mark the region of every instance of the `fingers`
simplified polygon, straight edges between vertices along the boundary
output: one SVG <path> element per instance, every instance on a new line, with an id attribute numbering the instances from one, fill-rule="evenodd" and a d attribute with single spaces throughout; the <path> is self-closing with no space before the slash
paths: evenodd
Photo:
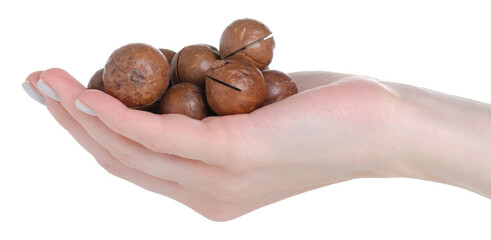
<path id="1" fill-rule="evenodd" d="M 65 111 L 63 107 L 56 103 L 48 104 L 48 109 L 58 122 L 76 139 L 79 144 L 92 154 L 99 164 L 107 171 L 112 174 L 135 184 L 147 190 L 155 192 L 169 197 L 174 199 L 179 198 L 179 187 L 177 183 L 172 181 L 167 180 L 148 175 L 135 169 L 130 168 L 124 165 L 117 160 L 105 149 L 99 144 L 93 140 L 77 122 L 73 120 L 69 114 Z"/>
<path id="2" fill-rule="evenodd" d="M 43 97 L 39 92 L 36 87 L 36 84 L 42 71 L 32 72 L 27 78 L 26 81 L 22 84 L 23 88 L 28 95 L 36 101 L 44 105 L 45 105 L 45 101 Z"/>
<path id="3" fill-rule="evenodd" d="M 166 153 L 180 156 L 184 158 L 197 159 L 213 165 L 219 163 L 220 155 L 222 151 L 227 145 L 225 134 L 219 127 L 213 127 L 203 121 L 195 120 L 182 115 L 172 114 L 160 115 L 128 108 L 115 98 L 101 92 L 89 90 L 82 93 L 78 98 L 96 113 L 99 119 L 111 129 L 117 133 L 135 141 L 156 152 Z"/>
<path id="4" fill-rule="evenodd" d="M 44 84 L 48 85 L 57 96 L 61 104 L 66 110 L 85 130 L 87 134 L 108 151 L 120 162 L 129 167 L 159 178 L 180 182 L 194 180 L 186 176 L 191 173 L 193 177 L 199 177 L 203 175 L 196 173 L 204 171 L 204 164 L 194 161 L 186 159 L 179 159 L 168 154 L 155 153 L 135 142 L 114 132 L 105 125 L 97 118 L 80 111 L 75 105 L 75 102 L 80 93 L 86 90 L 84 86 L 79 83 L 65 71 L 57 69 L 51 69 L 44 72 L 41 76 L 43 80 Z"/>
<path id="5" fill-rule="evenodd" d="M 46 98 L 46 104 L 50 112 L 53 116 L 75 139 L 82 146 L 90 153 L 94 156 L 100 165 L 109 172 L 114 175 L 129 181 L 145 189 L 165 195 L 175 199 L 180 197 L 179 194 L 179 186 L 174 182 L 157 178 L 131 168 L 125 166 L 118 161 L 105 149 L 91 138 L 78 122 L 74 120 L 61 104 L 49 98 Z M 28 77 L 27 80 L 32 86 L 36 86 L 41 72 L 35 72 Z"/>

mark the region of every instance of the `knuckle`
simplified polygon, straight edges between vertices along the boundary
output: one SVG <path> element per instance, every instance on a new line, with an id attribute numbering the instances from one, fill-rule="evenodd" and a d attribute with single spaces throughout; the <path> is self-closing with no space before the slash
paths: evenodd
<path id="1" fill-rule="evenodd" d="M 96 158 L 97 163 L 105 170 L 109 173 L 115 176 L 120 176 L 120 171 L 118 166 L 113 161 L 106 159 L 100 159 Z"/>
<path id="2" fill-rule="evenodd" d="M 152 137 L 150 141 L 148 142 L 147 147 L 148 147 L 150 151 L 155 152 L 165 153 L 165 151 L 163 147 L 158 138 L 159 137 Z"/>
<path id="3" fill-rule="evenodd" d="M 131 154 L 126 151 L 118 151 L 112 155 L 120 162 L 126 166 L 133 169 L 141 169 L 141 162 L 135 157 Z"/>
<path id="4" fill-rule="evenodd" d="M 238 208 L 234 207 L 227 206 L 221 205 L 214 205 L 216 206 L 204 208 L 200 211 L 198 211 L 201 215 L 210 220 L 217 222 L 223 222 L 228 221 L 234 219 L 238 217 L 243 214 L 236 213 L 238 212 Z"/>
<path id="5" fill-rule="evenodd" d="M 162 141 L 162 131 L 164 131 L 162 123 L 159 128 L 155 131 L 147 138 L 148 140 L 144 145 L 150 150 L 154 152 L 166 153 L 166 150 L 164 145 Z"/>
<path id="6" fill-rule="evenodd" d="M 201 196 L 201 201 L 192 203 L 193 209 L 209 220 L 220 222 L 229 221 L 242 215 L 248 210 L 245 208 L 251 201 L 251 185 L 240 176 L 220 174 L 221 175 L 213 177 L 207 181 L 202 183 L 204 187 L 199 187 L 197 190 L 197 194 Z"/>
<path id="7" fill-rule="evenodd" d="M 239 203 L 230 203 L 219 201 L 215 199 L 210 199 L 204 203 L 202 202 L 198 203 L 196 207 L 193 208 L 194 210 L 206 218 L 213 221 L 220 222 L 228 221 L 236 218 L 246 213 L 242 209 Z"/>
<path id="8" fill-rule="evenodd" d="M 111 128 L 114 128 L 115 131 L 124 136 L 129 137 L 131 136 L 131 132 L 127 125 L 127 122 L 123 121 L 113 120 L 109 123 L 111 124 Z M 120 109 L 117 111 L 115 111 L 115 115 L 120 119 L 129 119 L 129 117 L 128 115 L 130 114 L 129 109 Z"/>

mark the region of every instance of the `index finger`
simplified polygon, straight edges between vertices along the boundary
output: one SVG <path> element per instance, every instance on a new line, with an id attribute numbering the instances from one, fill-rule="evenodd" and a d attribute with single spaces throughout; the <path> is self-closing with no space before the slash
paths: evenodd
<path id="1" fill-rule="evenodd" d="M 159 115 L 143 111 L 128 108 L 118 100 L 100 91 L 94 90 L 87 90 L 82 93 L 78 99 L 94 111 L 98 118 L 112 130 L 121 135 L 131 139 L 156 152 L 172 154 L 185 158 L 200 160 L 213 165 L 217 164 L 223 154 L 222 148 L 226 148 L 227 143 L 220 128 L 212 127 L 203 121 L 196 120 L 182 115 L 174 114 Z"/>

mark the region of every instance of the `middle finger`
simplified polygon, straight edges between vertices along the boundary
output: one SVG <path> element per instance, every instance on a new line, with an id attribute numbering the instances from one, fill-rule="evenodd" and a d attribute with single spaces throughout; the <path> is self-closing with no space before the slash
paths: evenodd
<path id="1" fill-rule="evenodd" d="M 200 161 L 180 158 L 167 154 L 153 152 L 141 145 L 127 138 L 117 134 L 107 127 L 97 118 L 82 112 L 75 105 L 75 101 L 82 91 L 86 90 L 86 88 L 64 71 L 59 69 L 51 69 L 42 73 L 41 78 L 45 84 L 52 88 L 59 98 L 60 102 L 74 119 L 79 122 L 91 137 L 109 151 L 114 157 L 127 166 L 141 171 L 153 176 L 181 183 L 198 181 L 205 177 L 209 169 L 209 166 Z"/>

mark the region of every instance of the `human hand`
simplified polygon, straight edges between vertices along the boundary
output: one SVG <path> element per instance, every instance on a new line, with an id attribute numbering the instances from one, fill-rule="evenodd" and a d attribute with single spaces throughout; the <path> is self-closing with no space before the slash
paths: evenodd
<path id="1" fill-rule="evenodd" d="M 374 167 L 388 143 L 389 124 L 383 124 L 392 118 L 397 95 L 386 85 L 370 78 L 323 72 L 304 72 L 291 74 L 300 92 L 296 95 L 246 114 L 205 118 L 201 121 L 175 114 L 161 115 L 130 109 L 111 96 L 96 90 L 88 90 L 62 69 L 51 69 L 46 71 L 33 73 L 27 79 L 30 85 L 41 91 L 47 108 L 58 122 L 109 172 L 149 190 L 172 198 L 188 206 L 209 219 L 220 221 L 229 220 L 279 200 L 313 189 L 354 178 L 383 176 Z"/>

